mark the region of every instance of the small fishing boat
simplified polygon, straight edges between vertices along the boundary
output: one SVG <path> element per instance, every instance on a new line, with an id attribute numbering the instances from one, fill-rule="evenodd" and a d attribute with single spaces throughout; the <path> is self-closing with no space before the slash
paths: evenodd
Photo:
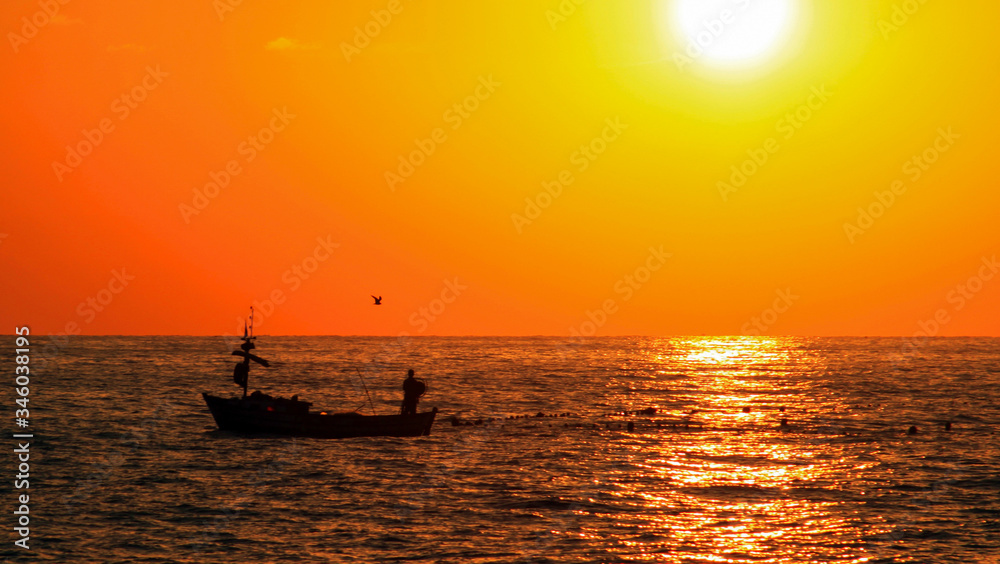
<path id="1" fill-rule="evenodd" d="M 245 325 L 243 343 L 232 354 L 243 358 L 234 371 L 234 382 L 243 388 L 243 397 L 225 398 L 206 393 L 202 395 L 217 425 L 221 430 L 247 434 L 268 434 L 320 438 L 375 437 L 379 436 L 410 437 L 429 435 L 438 409 L 420 413 L 385 415 L 363 415 L 357 412 L 333 413 L 311 411 L 311 403 L 299 400 L 297 396 L 290 398 L 275 397 L 256 391 L 248 395 L 247 391 L 250 360 L 267 367 L 269 362 L 250 352 L 255 348 L 252 327 L 253 314 L 251 309 L 249 332 Z"/>
<path id="2" fill-rule="evenodd" d="M 379 436 L 410 437 L 429 435 L 438 409 L 411 415 L 363 415 L 356 412 L 330 414 L 310 411 L 311 403 L 296 399 L 277 398 L 264 394 L 254 394 L 245 398 L 223 398 L 203 392 L 203 397 L 218 426 L 222 430 L 248 434 L 275 434 L 304 437 L 327 438 L 375 437 Z"/>

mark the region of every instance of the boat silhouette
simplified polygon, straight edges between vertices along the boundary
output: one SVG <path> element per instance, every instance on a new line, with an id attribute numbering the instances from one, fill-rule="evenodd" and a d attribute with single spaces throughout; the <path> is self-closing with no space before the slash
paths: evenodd
<path id="1" fill-rule="evenodd" d="M 251 353 L 255 348 L 252 330 L 253 311 L 251 307 L 249 332 L 245 325 L 243 340 L 239 350 L 234 350 L 232 354 L 244 358 L 234 369 L 234 382 L 243 388 L 243 397 L 225 398 L 203 392 L 203 397 L 219 429 L 244 434 L 272 434 L 303 437 L 328 438 L 376 437 L 380 436 L 409 437 L 429 435 L 434 420 L 438 411 L 436 407 L 430 411 L 411 414 L 377 415 L 363 415 L 357 412 L 333 413 L 311 411 L 311 402 L 302 401 L 296 396 L 289 398 L 276 397 L 257 391 L 247 394 L 249 370 L 251 360 L 265 367 L 269 366 L 268 361 Z"/>

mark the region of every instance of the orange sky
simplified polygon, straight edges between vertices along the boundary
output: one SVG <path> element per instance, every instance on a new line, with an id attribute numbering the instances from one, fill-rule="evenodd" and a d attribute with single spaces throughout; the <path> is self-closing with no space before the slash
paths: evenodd
<path id="1" fill-rule="evenodd" d="M 3 121 L 0 310 L 9 326 L 27 324 L 36 333 L 133 334 L 231 334 L 254 300 L 259 304 L 258 333 L 399 335 L 742 334 L 845 335 L 999 335 L 1000 279 L 989 265 L 1000 253 L 998 164 L 1000 8 L 995 2 L 887 1 L 795 2 L 800 8 L 784 43 L 762 63 L 723 70 L 698 57 L 683 67 L 670 57 L 687 44 L 671 27 L 670 0 L 562 3 L 557 0 L 474 3 L 446 0 L 244 2 L 227 10 L 223 0 L 144 2 L 8 1 L 0 17 Z M 371 293 L 385 297 L 382 307 L 371 306 Z M 862 207 L 879 217 L 858 218 Z"/>

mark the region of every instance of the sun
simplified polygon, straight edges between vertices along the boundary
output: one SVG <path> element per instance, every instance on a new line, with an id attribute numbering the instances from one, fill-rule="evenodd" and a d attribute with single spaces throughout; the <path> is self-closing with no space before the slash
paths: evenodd
<path id="1" fill-rule="evenodd" d="M 747 66 L 762 63 L 777 54 L 790 37 L 796 14 L 795 0 L 671 0 L 667 15 L 677 48 L 675 59 L 717 66 Z"/>

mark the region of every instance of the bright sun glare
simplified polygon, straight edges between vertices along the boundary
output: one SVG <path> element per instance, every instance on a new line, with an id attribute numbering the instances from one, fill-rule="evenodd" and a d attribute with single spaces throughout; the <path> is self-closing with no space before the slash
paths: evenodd
<path id="1" fill-rule="evenodd" d="M 674 33 L 678 34 L 684 55 L 690 60 L 716 65 L 741 66 L 758 62 L 775 54 L 790 34 L 795 10 L 794 0 L 674 0 L 669 16 L 673 23 Z"/>

